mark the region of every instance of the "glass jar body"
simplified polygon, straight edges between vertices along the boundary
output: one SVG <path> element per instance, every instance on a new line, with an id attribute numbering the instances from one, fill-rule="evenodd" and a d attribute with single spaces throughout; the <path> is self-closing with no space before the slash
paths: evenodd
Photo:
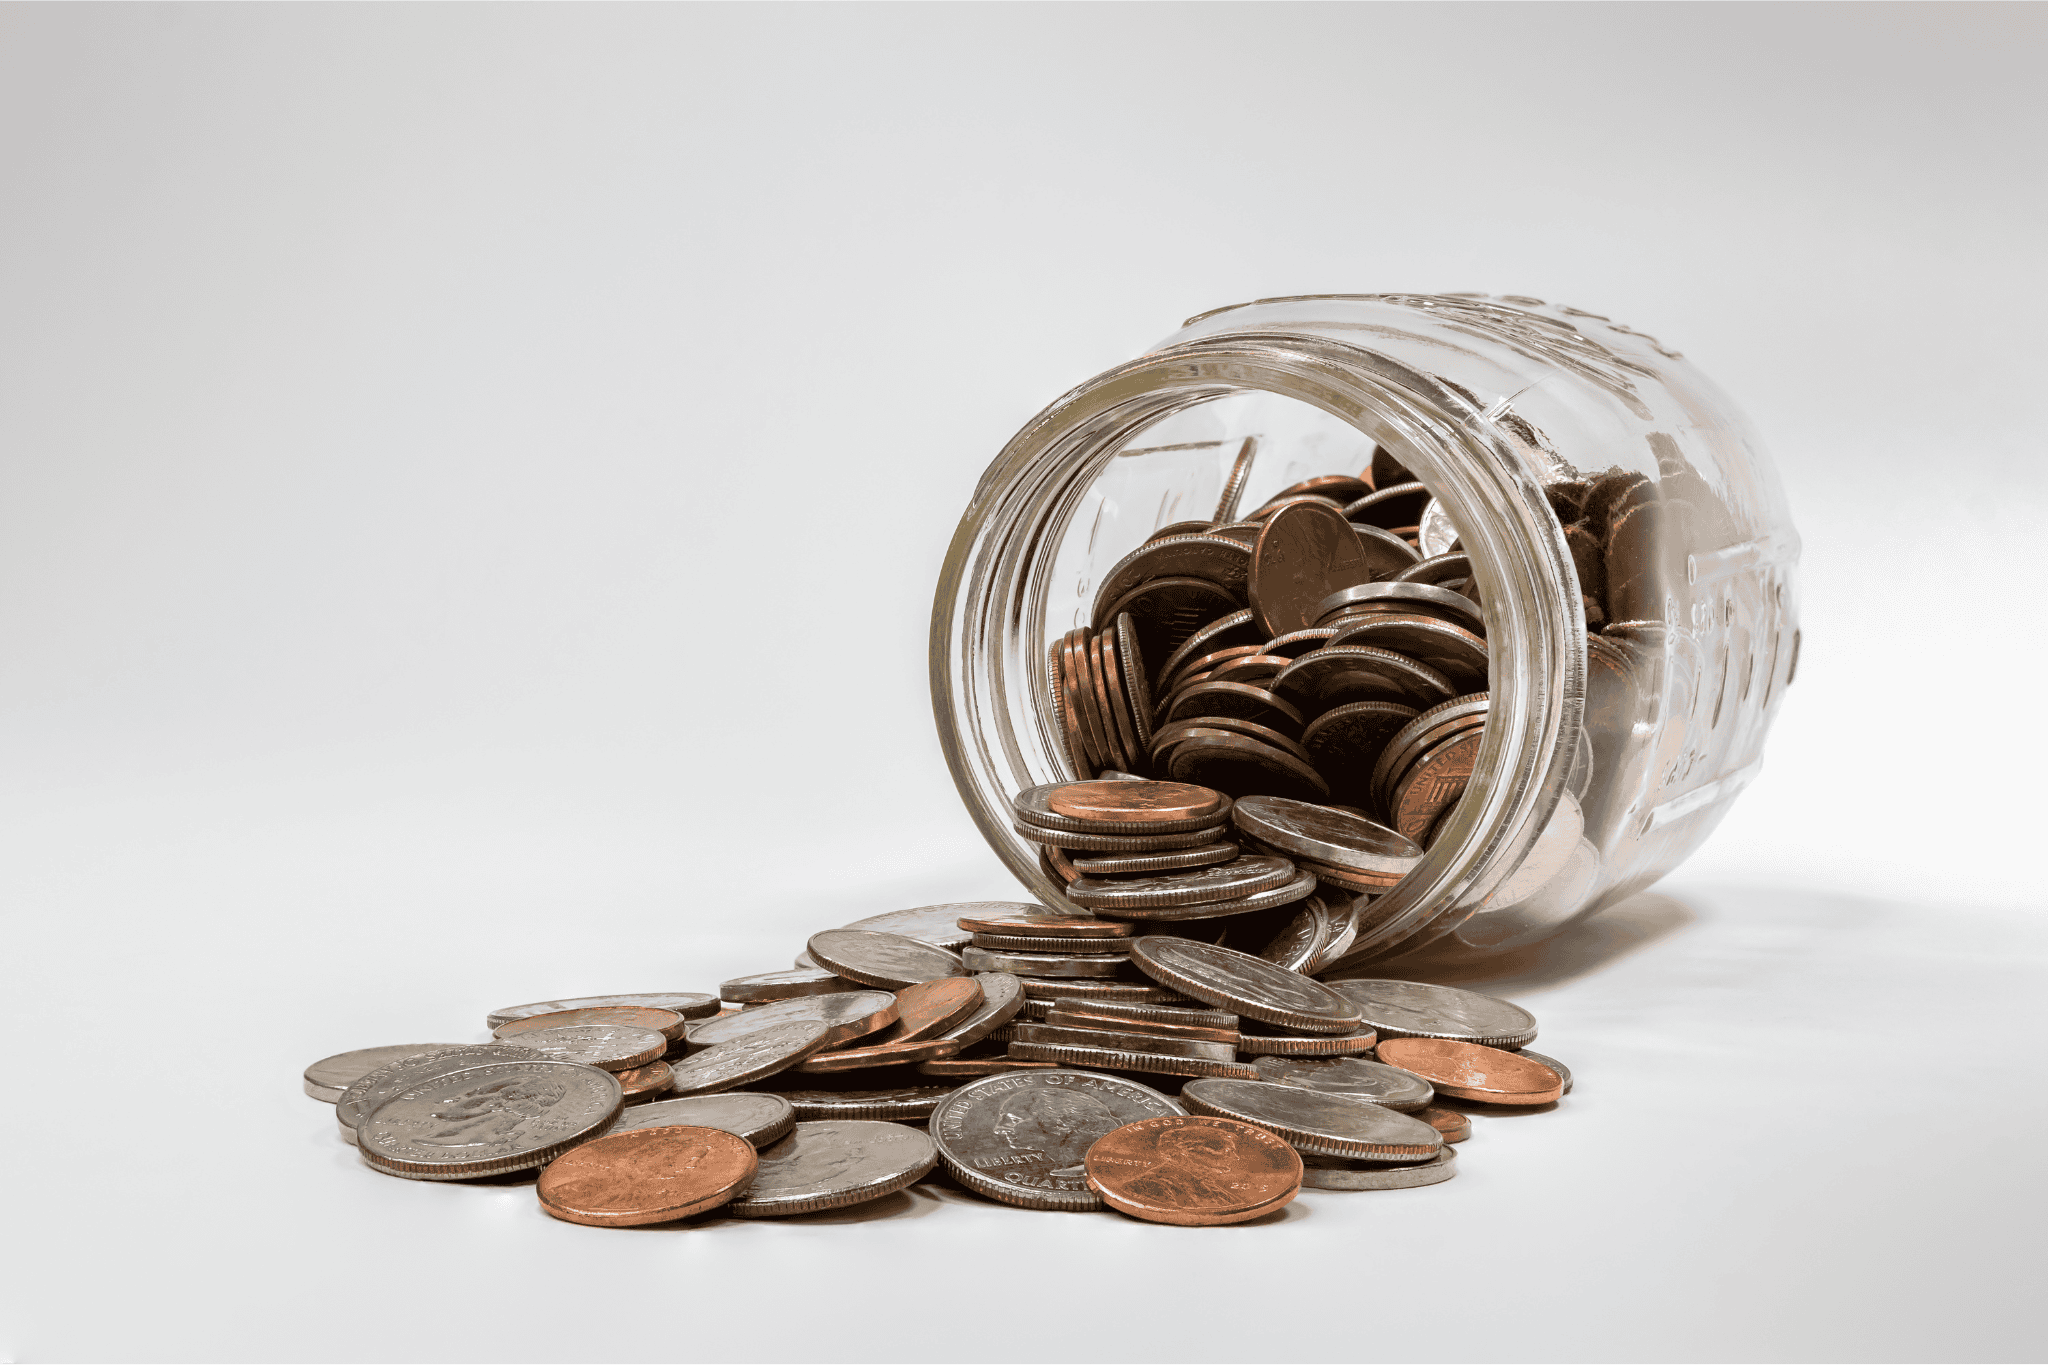
<path id="1" fill-rule="evenodd" d="M 1150 352 L 1078 386 L 1022 429 L 984 474 L 949 551 L 935 601 L 931 661 L 935 714 L 954 779 L 984 835 L 1034 894 L 1057 905 L 1061 895 L 1009 818 L 1009 797 L 1021 787 L 1075 778 L 1047 683 L 1047 646 L 1087 614 L 1107 570 L 1164 525 L 1212 518 L 1247 438 L 1257 451 L 1238 505 L 1246 508 L 1306 476 L 1358 473 L 1381 448 L 1428 486 L 1455 525 L 1486 615 L 1491 707 L 1472 779 L 1417 870 L 1359 911 L 1349 966 L 1427 947 L 1482 952 L 1527 945 L 1656 880 L 1700 844 L 1757 769 L 1767 727 L 1797 666 L 1796 535 L 1769 459 L 1732 402 L 1674 351 L 1606 318 L 1521 297 L 1381 295 L 1275 299 L 1201 315 Z"/>

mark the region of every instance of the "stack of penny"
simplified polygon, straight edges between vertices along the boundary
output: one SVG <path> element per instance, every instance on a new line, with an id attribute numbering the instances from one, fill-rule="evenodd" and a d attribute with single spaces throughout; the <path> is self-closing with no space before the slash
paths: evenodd
<path id="1" fill-rule="evenodd" d="M 1165 526 L 1110 569 L 1096 593 L 1091 625 L 1071 630 L 1051 647 L 1047 679 L 1061 738 L 1074 767 L 1084 774 L 1147 776 L 1207 787 L 1235 798 L 1261 794 L 1360 808 L 1395 823 L 1394 791 L 1376 796 L 1369 777 L 1393 737 L 1418 716 L 1446 703 L 1483 699 L 1489 665 L 1483 612 L 1473 595 L 1469 560 L 1457 550 L 1456 533 L 1425 486 L 1382 457 L 1363 476 L 1325 475 L 1293 485 L 1241 519 L 1227 494 L 1216 521 Z M 1442 802 L 1457 763 L 1440 759 L 1423 768 L 1411 807 Z M 1420 827 L 1425 838 L 1433 831 L 1438 808 Z"/>

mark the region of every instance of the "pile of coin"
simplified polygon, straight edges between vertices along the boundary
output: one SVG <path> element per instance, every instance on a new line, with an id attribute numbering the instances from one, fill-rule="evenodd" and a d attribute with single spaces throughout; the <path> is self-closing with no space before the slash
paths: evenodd
<path id="1" fill-rule="evenodd" d="M 738 1217 L 788 1216 L 863 1203 L 908 1187 L 941 1168 L 964 1190 L 1015 1207 L 1075 1212 L 1105 1207 L 1158 1223 L 1217 1224 L 1263 1216 L 1304 1188 L 1398 1190 L 1450 1179 L 1474 1109 L 1550 1104 L 1571 1084 L 1563 1066 L 1525 1050 L 1536 1021 L 1512 1003 L 1452 988 L 1398 980 L 1324 981 L 1210 940 L 1209 926 L 1263 913 L 1234 909 L 1219 918 L 1147 918 L 1159 906 L 1111 906 L 1097 913 L 1016 902 L 975 902 L 902 910 L 814 934 L 794 968 L 732 979 L 713 992 L 655 992 L 539 1001 L 489 1012 L 490 1043 L 381 1046 L 325 1058 L 305 1071 L 306 1093 L 334 1102 L 341 1133 L 373 1171 L 415 1180 L 467 1180 L 536 1170 L 539 1207 L 557 1219 L 600 1227 L 667 1222 L 715 1211 Z M 1328 853 L 1328 830 L 1309 835 L 1258 802 L 1216 797 L 1190 816 L 1174 792 L 1152 792 L 1153 810 L 1216 841 L 1230 824 Z M 1100 817 L 1087 791 L 1045 806 Z"/>
<path id="2" fill-rule="evenodd" d="M 1095 596 L 1090 626 L 1075 627 L 1053 645 L 1047 666 L 1051 698 L 1069 760 L 1082 774 L 1151 776 L 1213 788 L 1232 797 L 1271 795 L 1359 810 L 1427 847 L 1468 782 L 1487 708 L 1488 656 L 1484 615 L 1455 528 L 1426 487 L 1381 454 L 1361 476 L 1326 475 L 1296 483 L 1241 520 L 1233 510 L 1250 454 L 1247 448 L 1214 521 L 1172 523 L 1109 569 Z"/>

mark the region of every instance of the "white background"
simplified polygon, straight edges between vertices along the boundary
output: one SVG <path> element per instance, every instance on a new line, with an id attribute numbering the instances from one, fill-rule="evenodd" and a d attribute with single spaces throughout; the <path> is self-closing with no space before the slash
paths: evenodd
<path id="1" fill-rule="evenodd" d="M 0 1348 L 18 1359 L 1367 1359 L 2026 1358 L 2040 1355 L 2042 892 L 2043 313 L 2041 7 L 26 8 L 0 10 L 0 824 L 10 1068 Z M 1411 289 L 1523 292 L 1610 314 L 1679 347 L 1742 402 L 1777 451 L 1805 542 L 1805 654 L 1760 777 L 1705 851 L 1655 891 L 1496 972 L 1580 1081 L 1555 1113 L 1481 1122 L 1450 1185 L 1381 1195 L 1310 1194 L 1268 1224 L 1207 1232 L 1005 1210 L 930 1186 L 851 1215 L 615 1233 L 551 1223 L 526 1188 L 418 1185 L 363 1170 L 297 1080 L 308 1060 L 359 1045 L 477 1038 L 489 1007 L 580 992 L 695 987 L 785 964 L 812 930 L 902 905 L 1016 894 L 957 803 L 931 727 L 924 657 L 930 590 L 979 470 L 1037 407 L 1209 307 L 1277 294 Z"/>

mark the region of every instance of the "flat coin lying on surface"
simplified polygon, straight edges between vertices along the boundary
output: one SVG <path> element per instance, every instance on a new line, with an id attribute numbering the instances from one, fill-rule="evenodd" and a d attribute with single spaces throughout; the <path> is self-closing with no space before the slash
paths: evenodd
<path id="1" fill-rule="evenodd" d="M 1156 980 L 1191 997 L 1248 1018 L 1317 1034 L 1353 1033 L 1362 1022 L 1357 1009 L 1329 987 L 1240 951 L 1164 935 L 1148 935 L 1133 942 L 1132 957 L 1141 970 Z"/>
<path id="2" fill-rule="evenodd" d="M 898 1020 L 892 1028 L 871 1040 L 876 1044 L 897 1044 L 936 1038 L 973 1015 L 983 1003 L 982 976 L 944 978 L 907 987 L 895 993 L 898 1005 Z"/>
<path id="3" fill-rule="evenodd" d="M 999 1202 L 1040 1210 L 1087 1211 L 1101 1207 L 1101 1201 L 1088 1187 L 1083 1160 L 1093 1141 L 1132 1120 L 1184 1114 L 1180 1105 L 1155 1089 L 1123 1078 L 1068 1071 L 1043 1071 L 995 1076 L 963 1085 L 942 1100 L 931 1115 L 930 1130 L 947 1171 L 969 1190 Z"/>
<path id="4" fill-rule="evenodd" d="M 827 1026 L 825 1047 L 838 1047 L 892 1026 L 898 1017 L 899 1002 L 894 992 L 864 989 L 773 1002 L 693 1025 L 686 1036 L 693 1047 L 708 1047 L 734 1041 L 765 1029 L 803 1020 L 815 1020 Z"/>
<path id="5" fill-rule="evenodd" d="M 732 979 L 721 984 L 718 995 L 721 999 L 738 1003 L 769 1002 L 792 998 L 859 990 L 859 985 L 828 971 L 799 969 L 787 971 L 762 973 Z"/>
<path id="6" fill-rule="evenodd" d="M 633 1226 L 672 1221 L 726 1204 L 754 1178 L 759 1163 L 754 1147 L 731 1133 L 707 1127 L 667 1126 L 608 1134 L 557 1157 L 540 1175 L 536 1191 L 543 1211 L 561 1220 L 594 1226 Z"/>
<path id="7" fill-rule="evenodd" d="M 1430 1125 L 1441 1135 L 1445 1143 L 1461 1142 L 1471 1137 L 1472 1127 L 1469 1116 L 1454 1110 L 1434 1104 L 1413 1112 L 1413 1117 Z"/>
<path id="8" fill-rule="evenodd" d="M 980 933 L 1079 938 L 1120 938 L 1133 936 L 1136 930 L 1130 925 L 1115 921 L 1098 919 L 1077 909 L 1069 913 L 1058 912 L 1034 905 L 1018 905 L 1000 912 L 982 913 L 961 916 L 957 924 L 969 936 Z"/>
<path id="9" fill-rule="evenodd" d="M 361 1076 L 336 1101 L 336 1118 L 345 1141 L 356 1142 L 355 1128 L 387 1098 L 426 1079 L 492 1062 L 538 1060 L 541 1055 L 528 1047 L 512 1044 L 455 1045 L 423 1052 L 387 1064 Z"/>
<path id="10" fill-rule="evenodd" d="M 1155 1051 L 1135 1051 L 1108 1046 L 1026 1041 L 1022 1039 L 1009 1043 L 1009 1054 L 1020 1059 L 1055 1062 L 1069 1067 L 1185 1077 L 1222 1077 L 1240 1079 L 1257 1079 L 1257 1072 L 1250 1066 L 1236 1061 L 1163 1055 Z"/>
<path id="11" fill-rule="evenodd" d="M 1047 1023 L 1012 1025 L 1007 1034 L 1010 1043 L 1054 1044 L 1223 1062 L 1235 1062 L 1235 1050 L 1231 1043 L 1173 1037 L 1155 1033 L 1118 1031 L 1110 1028 Z"/>
<path id="12" fill-rule="evenodd" d="M 925 1133 L 899 1123 L 859 1120 L 800 1121 L 789 1135 L 759 1152 L 759 1169 L 744 1195 L 726 1206 L 731 1215 L 745 1217 L 785 1216 L 861 1204 L 908 1187 L 931 1170 L 937 1159 L 932 1139 Z"/>
<path id="13" fill-rule="evenodd" d="M 1385 1063 L 1415 1073 L 1441 1093 L 1456 1098 L 1499 1104 L 1523 1106 L 1547 1104 L 1560 1098 L 1564 1082 L 1557 1072 L 1526 1055 L 1470 1043 L 1424 1038 L 1402 1038 L 1383 1041 L 1376 1050 Z"/>
<path id="14" fill-rule="evenodd" d="M 997 913 L 1031 903 L 1009 902 L 966 902 L 937 904 L 887 912 L 855 921 L 839 927 L 892 933 L 943 948 L 954 948 L 968 941 L 968 933 L 958 927 L 958 920 L 965 915 Z"/>
<path id="15" fill-rule="evenodd" d="M 1096 909 L 1116 910 L 1155 906 L 1179 906 L 1239 899 L 1285 885 L 1296 877 L 1292 863 L 1279 857 L 1253 856 L 1237 858 L 1229 863 L 1181 871 L 1114 879 L 1083 877 L 1069 885 L 1065 894 L 1076 904 Z"/>
<path id="16" fill-rule="evenodd" d="M 1198 785 L 1146 781 L 1140 782 L 1106 781 L 1043 784 L 1023 789 L 1012 798 L 1012 815 L 1015 820 L 1056 832 L 1134 837 L 1150 837 L 1217 829 L 1227 823 L 1230 799 L 1219 792 Z M 1058 810 L 1053 802 L 1063 793 L 1075 787 L 1106 790 L 1113 788 L 1143 789 L 1160 788 L 1175 793 L 1201 795 L 1175 798 L 1186 809 L 1198 809 L 1198 814 L 1151 813 L 1142 819 L 1073 816 Z"/>
<path id="17" fill-rule="evenodd" d="M 961 1044 L 948 1039 L 929 1038 L 918 1040 L 881 1043 L 817 1053 L 798 1064 L 794 1069 L 801 1074 L 818 1074 L 860 1070 L 917 1063 L 951 1056 L 960 1050 Z"/>
<path id="18" fill-rule="evenodd" d="M 1303 1187 L 1332 1190 L 1363 1191 L 1415 1188 L 1444 1182 L 1455 1176 L 1457 1169 L 1456 1152 L 1446 1145 L 1428 1160 L 1412 1164 L 1365 1163 L 1342 1158 L 1313 1155 L 1304 1155 Z"/>
<path id="19" fill-rule="evenodd" d="M 671 1041 L 682 1036 L 685 1026 L 682 1016 L 674 1011 L 642 1006 L 600 1006 L 586 1007 L 511 1020 L 493 1029 L 493 1035 L 501 1041 L 514 1041 L 519 1035 L 545 1029 L 589 1025 L 612 1025 L 656 1031 Z"/>
<path id="20" fill-rule="evenodd" d="M 705 1048 L 672 1065 L 674 1076 L 672 1087 L 680 1095 L 706 1094 L 736 1088 L 791 1067 L 823 1048 L 828 1032 L 827 1025 L 816 1019 L 798 1019 L 750 1033 L 737 1039 Z"/>
<path id="21" fill-rule="evenodd" d="M 1271 1082 L 1210 1079 L 1190 1082 L 1181 1092 L 1181 1101 L 1190 1111 L 1237 1119 L 1263 1127 L 1304 1153 L 1377 1161 L 1412 1161 L 1430 1158 L 1442 1144 L 1443 1138 L 1433 1126 L 1392 1109 L 1310 1089 Z"/>
<path id="22" fill-rule="evenodd" d="M 1356 1099 L 1405 1112 L 1418 1110 L 1429 1104 L 1435 1095 L 1432 1087 L 1418 1076 L 1396 1067 L 1352 1057 L 1312 1058 L 1264 1056 L 1252 1063 L 1258 1079 Z"/>
<path id="23" fill-rule="evenodd" d="M 717 1014 L 721 1006 L 716 996 L 695 992 L 652 992 L 604 995 L 543 1001 L 506 1007 L 491 1012 L 487 1019 L 487 1027 L 493 1029 L 511 1020 L 571 1009 L 611 1006 L 642 1006 L 672 1010 L 687 1020 L 707 1018 Z"/>
<path id="24" fill-rule="evenodd" d="M 607 1135 L 631 1130 L 678 1125 L 716 1129 L 736 1135 L 758 1148 L 785 1135 L 797 1121 L 794 1108 L 786 1097 L 767 1093 L 738 1091 L 658 1101 L 625 1109 Z"/>
<path id="25" fill-rule="evenodd" d="M 1244 1222 L 1276 1210 L 1294 1199 L 1302 1184 L 1303 1162 L 1293 1148 L 1266 1130 L 1230 1118 L 1190 1115 L 1183 1117 L 1151 1118 L 1127 1124 L 1098 1139 L 1089 1149 L 1084 1163 L 1089 1185 L 1111 1208 L 1141 1220 L 1184 1226 L 1213 1226 Z"/>
<path id="26" fill-rule="evenodd" d="M 538 1060 L 490 1063 L 427 1080 L 389 1095 L 357 1128 L 364 1160 L 380 1171 L 414 1180 L 460 1180 L 542 1166 L 577 1144 L 604 1131 L 624 1102 L 619 1084 L 610 1073 L 576 1063 Z"/>
<path id="27" fill-rule="evenodd" d="M 1335 980 L 1326 984 L 1359 1008 L 1362 1018 L 1385 1038 L 1417 1037 L 1445 1039 L 1497 1047 L 1517 1047 L 1537 1037 L 1537 1021 L 1531 1013 L 1508 1001 L 1454 987 L 1394 979 Z"/>
<path id="28" fill-rule="evenodd" d="M 580 1063 L 616 1072 L 640 1066 L 660 1058 L 667 1049 L 669 1039 L 653 1029 L 604 1024 L 590 1024 L 540 1028 L 521 1033 L 513 1041 L 551 1060 Z"/>
<path id="29" fill-rule="evenodd" d="M 393 1045 L 361 1049 L 326 1057 L 308 1066 L 303 1074 L 303 1085 L 306 1095 L 331 1103 L 337 1102 L 348 1088 L 367 1074 L 390 1063 L 431 1051 L 443 1050 L 457 1045 L 445 1044 Z"/>
<path id="30" fill-rule="evenodd" d="M 969 974 L 957 953 L 903 935 L 860 929 L 837 929 L 813 934 L 806 948 L 823 967 L 856 982 L 893 991 L 928 980 Z"/>
<path id="31" fill-rule="evenodd" d="M 1058 977 L 1101 978 L 1105 979 L 1136 978 L 1127 954 L 1113 953 L 1073 954 L 991 949 L 971 945 L 962 950 L 963 962 L 976 972 Z"/>

